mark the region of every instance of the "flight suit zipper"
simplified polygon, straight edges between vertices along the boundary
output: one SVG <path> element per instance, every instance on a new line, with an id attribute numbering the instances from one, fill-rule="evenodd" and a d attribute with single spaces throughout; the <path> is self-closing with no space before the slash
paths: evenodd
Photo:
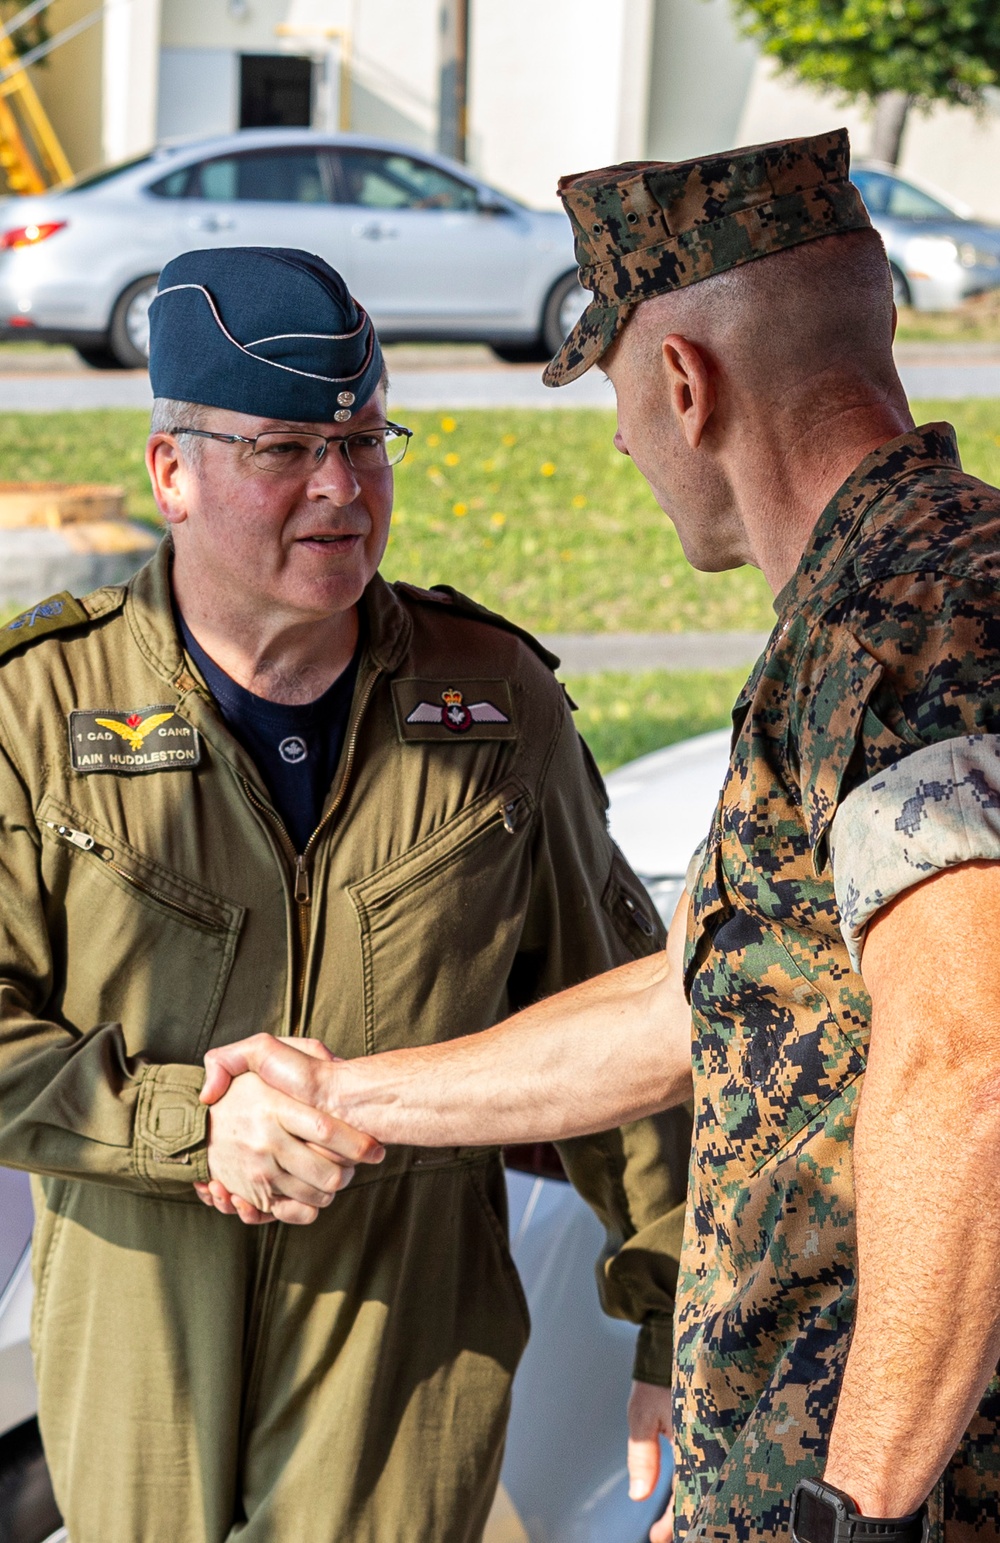
<path id="1" fill-rule="evenodd" d="M 330 825 L 344 798 L 353 763 L 360 724 L 381 671 L 377 669 L 365 684 L 359 700 L 345 752 L 338 790 L 332 803 L 309 838 L 303 851 L 299 853 L 279 815 L 261 799 L 247 778 L 241 778 L 247 800 L 264 816 L 278 835 L 292 869 L 293 881 L 292 890 L 296 919 L 293 956 L 294 984 L 291 1018 L 291 1034 L 301 1035 L 311 928 L 312 884 L 312 862 L 318 842 Z"/>
<path id="2" fill-rule="evenodd" d="M 365 685 L 358 701 L 345 751 L 337 794 L 300 854 L 279 815 L 261 799 L 247 778 L 241 779 L 246 799 L 264 818 L 277 835 L 292 868 L 292 894 L 295 907 L 296 925 L 293 937 L 293 960 L 294 980 L 291 1019 L 291 1034 L 301 1036 L 311 927 L 312 879 L 311 861 L 320 837 L 329 826 L 343 801 L 352 768 L 360 724 L 381 671 L 376 669 Z M 258 1344 L 271 1302 L 281 1229 L 269 1226 L 262 1229 L 251 1301 L 244 1375 L 246 1408 L 252 1405 L 261 1363 Z"/>

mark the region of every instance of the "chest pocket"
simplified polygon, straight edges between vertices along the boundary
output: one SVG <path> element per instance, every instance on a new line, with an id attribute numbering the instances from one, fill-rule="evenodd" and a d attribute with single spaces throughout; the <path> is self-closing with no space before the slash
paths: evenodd
<path id="1" fill-rule="evenodd" d="M 198 1063 L 207 1049 L 232 966 L 244 910 L 158 864 L 89 817 L 49 797 L 38 811 L 54 960 L 54 982 L 48 1010 L 83 1033 L 102 1021 L 121 1023 L 129 1053 L 158 1062 Z"/>
<path id="2" fill-rule="evenodd" d="M 533 808 L 530 794 L 518 778 L 511 778 L 474 801 L 406 854 L 348 889 L 361 927 L 364 981 L 366 1053 L 429 1043 L 483 1029 L 506 1013 L 505 984 L 515 959 L 531 886 L 530 834 Z M 484 983 L 497 982 L 495 998 L 486 998 Z"/>
<path id="3" fill-rule="evenodd" d="M 729 1149 L 729 1160 L 741 1171 L 755 1171 L 805 1127 L 864 1070 L 864 1060 L 831 1011 L 827 1000 L 805 975 L 773 926 L 750 911 L 733 910 L 714 932 L 711 955 L 693 982 L 692 1005 L 698 1017 L 697 1049 L 702 1077 Z M 802 938 L 803 948 L 815 947 L 811 939 Z"/>

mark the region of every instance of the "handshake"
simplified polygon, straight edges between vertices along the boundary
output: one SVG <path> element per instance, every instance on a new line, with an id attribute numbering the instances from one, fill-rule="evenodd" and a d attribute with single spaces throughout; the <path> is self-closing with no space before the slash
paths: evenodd
<path id="1" fill-rule="evenodd" d="M 201 1101 L 210 1106 L 208 1152 L 209 1182 L 194 1185 L 202 1202 L 251 1226 L 276 1220 L 299 1225 L 309 1225 L 351 1180 L 358 1163 L 381 1163 L 386 1152 L 381 1142 L 344 1121 L 338 1109 L 345 1069 L 351 1064 L 337 1059 L 317 1039 L 282 1039 L 262 1034 L 208 1053 Z"/>

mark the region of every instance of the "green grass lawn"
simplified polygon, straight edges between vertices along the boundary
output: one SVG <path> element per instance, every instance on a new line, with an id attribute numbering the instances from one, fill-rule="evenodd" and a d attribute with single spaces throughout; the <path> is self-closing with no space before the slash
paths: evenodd
<path id="1" fill-rule="evenodd" d="M 947 312 L 918 312 L 906 307 L 900 310 L 896 337 L 898 341 L 913 342 L 987 343 L 1000 344 L 1000 289 L 966 301 L 958 310 Z"/>
<path id="2" fill-rule="evenodd" d="M 574 411 L 406 413 L 417 437 L 398 475 L 396 527 L 385 567 L 388 577 L 405 576 L 419 583 L 451 582 L 535 630 L 563 631 L 768 629 L 774 617 L 759 573 L 696 575 L 688 570 L 678 542 L 632 465 L 611 448 L 612 414 Z M 566 678 L 579 709 L 577 721 L 604 771 L 660 746 L 725 725 L 745 672 L 651 672 L 636 675 L 602 674 Z M 133 515 L 156 519 L 142 460 L 146 420 L 140 412 L 0 414 L 0 479 L 105 481 L 125 486 Z M 916 404 L 918 422 L 946 417 L 957 424 L 967 468 L 1000 484 L 1000 404 L 988 401 Z"/>
<path id="3" fill-rule="evenodd" d="M 597 410 L 497 411 L 471 410 L 447 414 L 420 412 L 402 414 L 417 434 L 397 475 L 396 517 L 384 572 L 422 584 L 449 582 L 536 631 L 661 631 L 769 629 L 774 616 L 762 576 L 751 569 L 709 576 L 688 569 L 675 534 L 632 464 L 612 448 L 613 414 Z M 0 415 L 0 479 L 101 481 L 124 485 L 133 515 L 156 520 L 142 459 L 146 425 L 145 414 L 133 411 Z M 967 467 L 988 480 L 1000 483 L 1000 403 L 917 403 L 918 419 L 948 417 L 958 425 Z"/>
<path id="4" fill-rule="evenodd" d="M 601 771 L 605 773 L 634 758 L 693 735 L 729 725 L 732 704 L 748 674 L 749 670 L 673 672 L 659 670 L 633 674 L 610 673 L 566 677 L 568 692 L 577 705 L 576 724 L 593 751 Z"/>

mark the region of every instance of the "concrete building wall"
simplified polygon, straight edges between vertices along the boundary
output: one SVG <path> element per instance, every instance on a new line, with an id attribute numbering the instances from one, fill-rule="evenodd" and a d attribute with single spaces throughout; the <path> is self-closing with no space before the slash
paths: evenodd
<path id="1" fill-rule="evenodd" d="M 105 161 L 112 164 L 146 151 L 156 140 L 161 8 L 161 0 L 107 0 L 103 22 L 102 140 Z"/>
<path id="2" fill-rule="evenodd" d="M 539 207 L 557 207 L 555 187 L 560 175 L 643 154 L 648 96 L 648 44 L 653 10 L 647 0 L 522 0 L 473 0 L 471 27 L 470 90 L 470 161 L 482 176 Z"/>
<path id="3" fill-rule="evenodd" d="M 438 0 L 411 0 L 401 5 L 398 0 L 353 0 L 349 20 L 351 39 L 351 95 L 350 128 L 356 132 L 399 139 L 423 149 L 434 148 L 438 122 Z"/>
<path id="4" fill-rule="evenodd" d="M 647 153 L 651 159 L 676 160 L 726 149 L 744 141 L 740 125 L 758 54 L 753 45 L 737 35 L 731 19 L 729 0 L 656 0 L 653 34 L 651 42 Z"/>

